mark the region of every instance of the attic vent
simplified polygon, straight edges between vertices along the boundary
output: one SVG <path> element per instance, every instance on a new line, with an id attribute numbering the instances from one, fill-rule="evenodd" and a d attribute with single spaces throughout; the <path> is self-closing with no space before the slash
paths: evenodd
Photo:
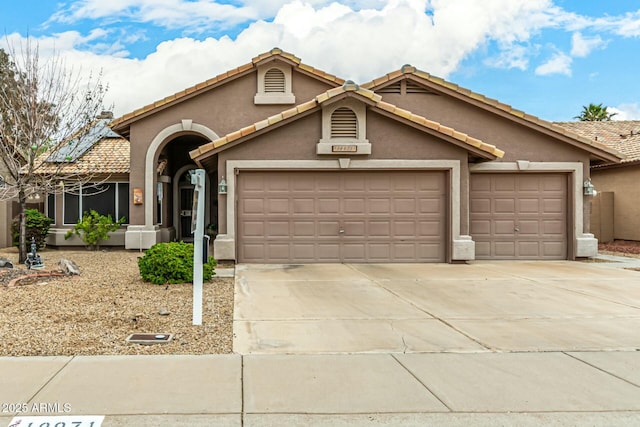
<path id="1" fill-rule="evenodd" d="M 265 74 L 264 81 L 264 93 L 285 93 L 285 77 L 284 73 L 280 70 L 276 68 L 273 68 L 268 70 Z"/>
<path id="2" fill-rule="evenodd" d="M 418 84 L 411 81 L 406 81 L 406 92 L 407 94 L 414 93 L 433 93 L 424 87 Z"/>
<path id="3" fill-rule="evenodd" d="M 340 107 L 333 112 L 331 116 L 331 138 L 357 138 L 357 118 L 355 112 L 349 108 L 345 107 Z"/>
<path id="4" fill-rule="evenodd" d="M 401 81 L 397 82 L 389 85 L 379 89 L 375 92 L 381 93 L 396 94 L 401 94 Z"/>

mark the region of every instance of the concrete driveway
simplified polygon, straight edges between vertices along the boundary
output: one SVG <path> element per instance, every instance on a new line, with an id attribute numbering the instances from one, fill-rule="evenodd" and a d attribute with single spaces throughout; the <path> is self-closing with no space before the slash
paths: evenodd
<path id="1" fill-rule="evenodd" d="M 234 352 L 244 354 L 410 353 L 429 352 L 546 351 L 640 350 L 640 272 L 613 267 L 609 264 L 562 261 L 476 262 L 466 265 L 434 264 L 327 264 L 305 265 L 236 265 L 236 294 L 234 316 Z"/>

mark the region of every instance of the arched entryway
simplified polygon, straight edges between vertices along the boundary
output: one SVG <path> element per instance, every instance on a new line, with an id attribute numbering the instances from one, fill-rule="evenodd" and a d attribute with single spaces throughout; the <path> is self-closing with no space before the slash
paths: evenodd
<path id="1" fill-rule="evenodd" d="M 155 219 L 160 228 L 173 229 L 174 240 L 190 242 L 194 240 L 191 234 L 191 224 L 193 197 L 193 186 L 190 173 L 197 168 L 189 156 L 188 152 L 209 141 L 199 135 L 186 134 L 176 137 L 167 143 L 159 154 L 159 167 L 165 162 L 164 171 L 159 169 L 158 186 L 158 207 Z M 217 222 L 217 198 L 211 196 L 211 186 L 208 174 L 206 178 L 205 209 L 205 223 L 215 229 Z"/>
<path id="2" fill-rule="evenodd" d="M 125 247 L 129 249 L 147 249 L 156 243 L 179 240 L 192 241 L 190 233 L 190 215 L 192 195 L 188 172 L 198 166 L 190 159 L 189 152 L 217 138 L 217 134 L 204 126 L 183 120 L 182 123 L 169 126 L 158 133 L 151 143 L 146 153 L 144 187 L 139 204 L 144 208 L 144 224 L 133 224 L 128 227 L 125 237 Z M 217 171 L 213 169 L 206 177 L 206 194 L 205 221 L 214 230 L 217 223 L 217 201 L 215 188 Z M 188 230 L 181 218 L 181 213 L 189 217 L 189 225 Z"/>

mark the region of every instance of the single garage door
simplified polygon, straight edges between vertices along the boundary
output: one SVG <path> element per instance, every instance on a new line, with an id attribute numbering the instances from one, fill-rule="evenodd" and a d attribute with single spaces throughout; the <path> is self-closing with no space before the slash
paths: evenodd
<path id="1" fill-rule="evenodd" d="M 471 235 L 476 244 L 476 259 L 567 259 L 567 175 L 563 174 L 530 173 L 528 174 L 471 174 L 470 210 Z"/>
<path id="2" fill-rule="evenodd" d="M 446 173 L 442 171 L 379 172 L 369 171 L 243 171 L 238 176 L 237 235 L 239 261 L 257 263 L 400 262 L 444 262 L 446 258 Z"/>

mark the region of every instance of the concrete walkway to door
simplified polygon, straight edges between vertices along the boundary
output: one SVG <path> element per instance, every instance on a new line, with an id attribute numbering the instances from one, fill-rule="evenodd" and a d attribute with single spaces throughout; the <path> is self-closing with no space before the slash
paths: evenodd
<path id="1" fill-rule="evenodd" d="M 637 350 L 640 343 L 640 272 L 612 267 L 616 264 L 557 261 L 549 262 L 533 261 L 503 262 L 474 262 L 467 265 L 433 264 L 382 264 L 240 265 L 236 267 L 236 298 L 234 316 L 234 352 L 242 354 L 298 354 L 471 352 Z"/>

